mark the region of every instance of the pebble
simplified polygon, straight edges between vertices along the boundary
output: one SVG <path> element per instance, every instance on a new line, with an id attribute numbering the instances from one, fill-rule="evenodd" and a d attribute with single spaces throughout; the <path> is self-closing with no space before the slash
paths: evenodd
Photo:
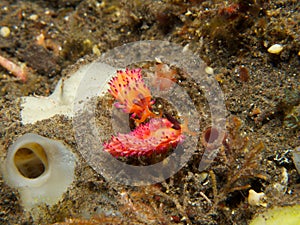
<path id="1" fill-rule="evenodd" d="M 214 72 L 213 68 L 208 66 L 205 68 L 205 72 L 208 74 L 212 75 Z"/>
<path id="2" fill-rule="evenodd" d="M 283 46 L 280 44 L 276 44 L 272 45 L 272 46 L 268 48 L 268 52 L 272 54 L 278 54 L 283 50 Z"/>
<path id="3" fill-rule="evenodd" d="M 36 21 L 38 19 L 38 15 L 34 14 L 33 14 L 29 16 L 29 19 L 33 21 Z"/>
<path id="4" fill-rule="evenodd" d="M 10 34 L 10 29 L 8 27 L 4 26 L 2 27 L 1 27 L 0 31 L 0 35 L 3 37 L 8 37 Z"/>
<path id="5" fill-rule="evenodd" d="M 101 53 L 97 45 L 94 45 L 92 48 L 93 55 L 94 54 L 98 56 L 102 55 L 101 54 Z"/>

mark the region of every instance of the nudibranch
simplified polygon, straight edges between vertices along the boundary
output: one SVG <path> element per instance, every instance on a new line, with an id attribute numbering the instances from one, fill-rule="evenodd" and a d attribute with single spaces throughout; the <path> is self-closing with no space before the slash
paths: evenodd
<path id="1" fill-rule="evenodd" d="M 117 72 L 117 76 L 113 77 L 109 82 L 110 89 L 108 91 L 117 101 L 114 106 L 123 110 L 123 112 L 130 114 L 132 118 L 135 118 L 136 122 L 140 123 L 144 122 L 147 118 L 152 117 L 157 117 L 151 110 L 151 106 L 154 104 L 154 100 L 151 100 L 152 97 L 149 89 L 144 82 L 141 72 L 140 68 L 131 70 L 127 68 L 125 71 L 119 70 Z"/>
<path id="2" fill-rule="evenodd" d="M 176 147 L 180 143 L 184 140 L 184 135 L 181 133 L 183 132 L 180 126 L 178 127 L 174 127 L 174 124 L 165 118 L 151 118 L 147 123 L 139 125 L 136 129 L 127 134 L 118 134 L 117 136 L 113 136 L 111 140 L 104 144 L 104 150 L 108 152 L 115 157 L 145 156 L 148 157 L 154 153 L 158 154 L 165 153 L 172 148 Z"/>

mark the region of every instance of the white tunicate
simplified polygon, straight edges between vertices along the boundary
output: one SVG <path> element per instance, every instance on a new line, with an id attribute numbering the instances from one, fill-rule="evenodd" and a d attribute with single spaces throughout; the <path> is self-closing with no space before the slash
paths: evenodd
<path id="1" fill-rule="evenodd" d="M 57 203 L 61 199 L 62 195 L 72 183 L 74 179 L 74 173 L 76 161 L 76 158 L 74 154 L 60 142 L 47 138 L 41 136 L 36 134 L 28 133 L 18 138 L 8 150 L 7 156 L 1 168 L 5 182 L 10 186 L 17 189 L 19 191 L 21 199 L 21 203 L 25 210 L 29 211 L 36 205 L 44 203 L 48 205 L 52 205 Z"/>
<path id="2" fill-rule="evenodd" d="M 73 106 L 76 93 L 79 85 L 82 79 L 86 74 L 87 71 L 90 71 L 91 64 L 82 66 L 76 73 L 71 74 L 69 78 L 63 81 L 62 79 L 58 82 L 54 91 L 51 95 L 47 97 L 41 96 L 42 97 L 30 96 L 22 97 L 21 109 L 21 122 L 24 124 L 32 124 L 39 121 L 53 117 L 55 115 L 64 115 L 69 118 L 73 118 Z M 116 73 L 116 69 L 110 66 L 106 66 L 103 64 L 101 68 L 96 68 L 99 70 L 91 72 L 98 73 L 100 72 L 100 76 L 108 76 L 105 74 L 112 74 Z M 89 86 L 89 89 L 98 90 L 102 84 L 94 82 L 94 86 Z M 108 83 L 106 89 L 108 89 Z"/>

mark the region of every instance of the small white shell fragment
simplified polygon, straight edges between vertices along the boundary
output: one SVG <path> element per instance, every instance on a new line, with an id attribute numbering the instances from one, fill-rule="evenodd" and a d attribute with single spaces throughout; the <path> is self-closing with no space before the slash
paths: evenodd
<path id="1" fill-rule="evenodd" d="M 187 16 L 192 15 L 192 12 L 190 10 L 186 10 L 188 11 L 184 14 Z"/>
<path id="2" fill-rule="evenodd" d="M 29 20 L 36 21 L 38 19 L 38 15 L 34 14 L 32 14 L 29 16 Z"/>
<path id="3" fill-rule="evenodd" d="M 186 44 L 183 49 L 183 50 L 181 51 L 186 52 L 189 50 L 189 44 Z"/>
<path id="4" fill-rule="evenodd" d="M 207 66 L 205 69 L 205 71 L 206 73 L 211 75 L 214 74 L 214 71 L 212 67 Z"/>
<path id="5" fill-rule="evenodd" d="M 268 48 L 268 52 L 272 54 L 278 54 L 283 50 L 283 46 L 280 44 L 276 44 L 272 45 L 272 46 Z"/>
<path id="6" fill-rule="evenodd" d="M 3 37 L 8 37 L 10 34 L 10 29 L 8 27 L 4 26 L 2 27 L 1 27 L 0 31 L 0 35 Z"/>
<path id="7" fill-rule="evenodd" d="M 262 198 L 266 195 L 262 192 L 258 193 L 256 192 L 252 189 L 250 189 L 249 192 L 248 199 L 248 203 L 253 206 L 257 206 L 262 205 L 260 206 L 265 206 L 265 203 L 262 202 Z"/>
<path id="8" fill-rule="evenodd" d="M 156 62 L 161 64 L 162 63 L 163 63 L 161 59 L 157 57 L 155 57 L 155 60 Z"/>

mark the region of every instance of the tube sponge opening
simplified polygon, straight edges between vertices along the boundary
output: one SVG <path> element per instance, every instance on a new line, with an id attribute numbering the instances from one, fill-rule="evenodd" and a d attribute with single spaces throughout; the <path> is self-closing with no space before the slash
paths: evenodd
<path id="1" fill-rule="evenodd" d="M 7 184 L 12 187 L 17 189 L 20 193 L 22 206 L 24 206 L 25 210 L 29 210 L 37 204 L 45 203 L 48 205 L 52 205 L 57 203 L 64 193 L 74 180 L 74 173 L 76 161 L 75 155 L 59 141 L 52 140 L 38 135 L 29 133 L 24 135 L 16 140 L 13 145 L 9 147 L 6 159 L 2 167 L 3 177 Z"/>
<path id="2" fill-rule="evenodd" d="M 47 169 L 48 171 L 48 160 L 47 155 L 43 147 L 40 145 L 36 143 L 30 143 L 17 150 L 14 156 L 14 163 L 18 170 L 24 177 L 31 178 L 36 178 L 43 174 Z"/>

